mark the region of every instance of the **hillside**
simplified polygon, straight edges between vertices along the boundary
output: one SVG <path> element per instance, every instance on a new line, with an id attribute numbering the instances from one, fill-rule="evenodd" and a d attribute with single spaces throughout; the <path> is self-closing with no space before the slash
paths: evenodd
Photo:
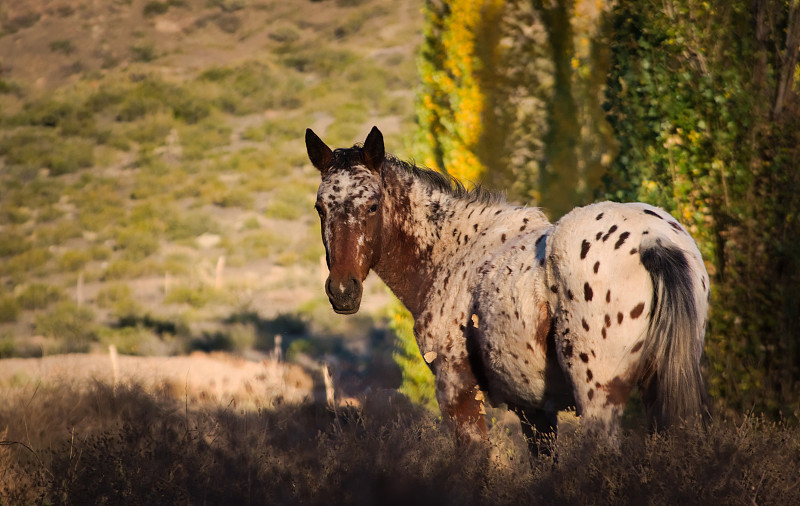
<path id="1" fill-rule="evenodd" d="M 389 295 L 372 276 L 361 315 L 345 318 L 332 315 L 322 288 L 325 271 L 318 222 L 312 210 L 318 175 L 307 161 L 302 139 L 305 127 L 312 127 L 331 145 L 349 145 L 363 138 L 373 124 L 381 126 L 390 149 L 400 156 L 412 128 L 416 49 L 421 39 L 420 1 L 379 0 L 180 0 L 158 1 L 124 0 L 37 0 L 0 5 L 0 325 L 0 357 L 82 352 L 114 345 L 128 354 L 176 354 L 196 350 L 272 349 L 274 334 L 281 333 L 289 353 L 361 355 L 370 347 L 391 347 L 382 312 Z"/>

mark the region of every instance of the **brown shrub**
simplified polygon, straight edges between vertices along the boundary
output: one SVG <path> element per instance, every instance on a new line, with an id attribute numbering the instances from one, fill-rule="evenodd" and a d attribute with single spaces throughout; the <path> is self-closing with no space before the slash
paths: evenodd
<path id="1" fill-rule="evenodd" d="M 530 503 L 589 504 L 729 504 L 751 502 L 762 504 L 800 504 L 795 470 L 800 466 L 800 432 L 797 428 L 751 420 L 739 425 L 719 421 L 707 429 L 686 428 L 655 436 L 639 434 L 623 436 L 618 447 L 590 444 L 577 433 L 560 438 L 557 463 L 548 458 L 530 460 L 500 429 L 494 430 L 489 443 L 459 448 L 431 414 L 409 404 L 401 398 L 368 397 L 360 408 L 340 408 L 336 413 L 319 404 L 289 405 L 268 411 L 248 412 L 232 409 L 194 411 L 166 397 L 155 397 L 138 387 L 112 387 L 98 383 L 83 394 L 66 386 L 21 394 L 0 406 L 0 427 L 8 428 L 3 438 L 25 444 L 0 447 L 0 476 L 7 485 L 0 493 L 0 503 L 42 502 L 64 504 L 506 504 Z"/>

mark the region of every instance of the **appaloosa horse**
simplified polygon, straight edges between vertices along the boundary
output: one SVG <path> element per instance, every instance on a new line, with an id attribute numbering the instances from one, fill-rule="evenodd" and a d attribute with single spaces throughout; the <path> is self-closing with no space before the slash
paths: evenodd
<path id="1" fill-rule="evenodd" d="M 573 404 L 590 431 L 614 435 L 632 387 L 639 385 L 652 424 L 660 429 L 704 412 L 705 394 L 699 363 L 705 331 L 709 282 L 699 251 L 687 231 L 665 211 L 645 204 L 603 202 L 574 210 L 552 225 L 539 209 L 509 205 L 503 198 L 479 187 L 469 191 L 451 177 L 405 163 L 385 154 L 382 133 L 373 127 L 363 146 L 332 150 L 309 129 L 305 134 L 308 156 L 323 178 L 316 199 L 330 275 L 324 287 L 335 312 L 347 314 L 359 311 L 363 281 L 373 269 L 412 313 L 416 338 L 423 357 L 435 374 L 437 398 L 445 420 L 453 424 L 460 438 L 475 439 L 486 435 L 482 391 L 495 403 L 505 403 L 538 430 L 529 433 L 549 434 L 556 429 L 557 411 Z"/>

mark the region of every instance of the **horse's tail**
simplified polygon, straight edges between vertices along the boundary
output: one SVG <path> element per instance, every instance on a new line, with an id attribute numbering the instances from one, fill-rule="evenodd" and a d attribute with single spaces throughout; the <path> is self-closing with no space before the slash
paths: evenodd
<path id="1" fill-rule="evenodd" d="M 653 292 L 649 324 L 641 358 L 640 384 L 650 420 L 659 429 L 666 428 L 681 421 L 688 421 L 707 416 L 707 397 L 700 366 L 704 333 L 704 315 L 699 314 L 700 302 L 697 298 L 700 294 L 694 285 L 692 271 L 685 252 L 664 236 L 652 233 L 644 237 L 639 249 L 642 263 L 651 276 Z"/>

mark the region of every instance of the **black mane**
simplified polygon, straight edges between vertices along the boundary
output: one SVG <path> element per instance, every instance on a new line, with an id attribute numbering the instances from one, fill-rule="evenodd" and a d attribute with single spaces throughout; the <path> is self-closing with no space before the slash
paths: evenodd
<path id="1" fill-rule="evenodd" d="M 406 172 L 429 187 L 443 192 L 455 198 L 481 204 L 490 205 L 505 202 L 505 196 L 500 192 L 490 190 L 479 184 L 468 190 L 463 183 L 451 175 L 447 174 L 398 159 L 393 155 L 386 153 L 385 162 Z M 333 151 L 332 171 L 346 169 L 354 165 L 365 163 L 360 143 L 350 148 L 340 148 Z"/>

